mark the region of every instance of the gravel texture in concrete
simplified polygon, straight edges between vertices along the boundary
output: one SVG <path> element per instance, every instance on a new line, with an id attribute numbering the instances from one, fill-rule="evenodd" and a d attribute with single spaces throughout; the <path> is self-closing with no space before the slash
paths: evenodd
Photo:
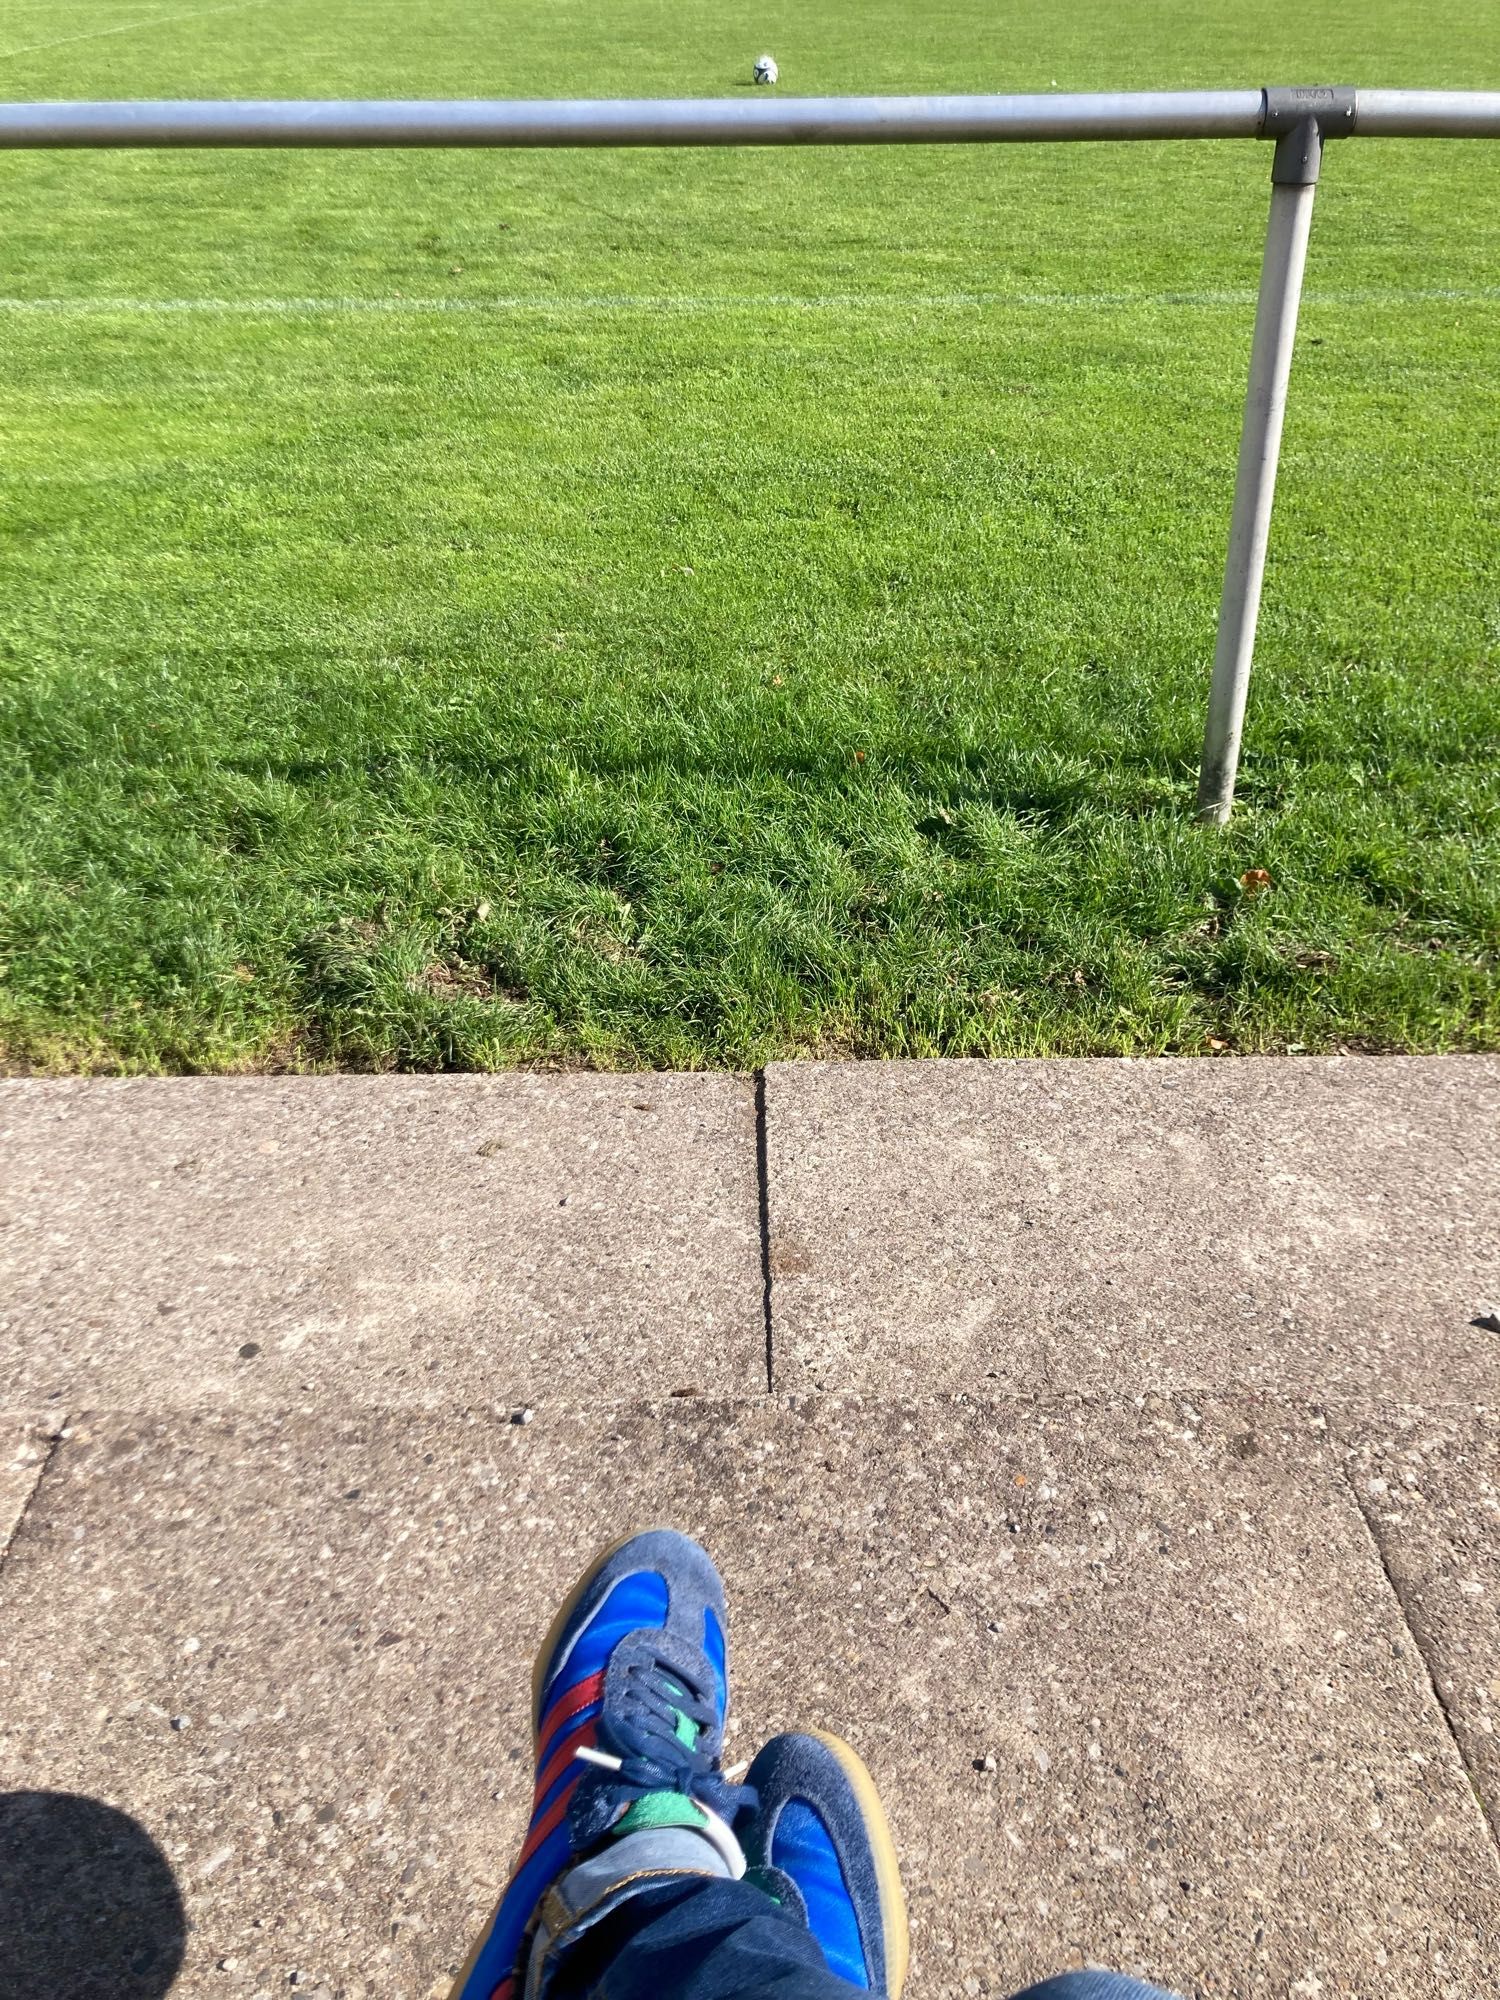
<path id="1" fill-rule="evenodd" d="M 767 1108 L 775 1383 L 778 1388 L 1025 1391 L 1262 1388 L 1327 1398 L 1371 1394 L 1419 1402 L 1482 1401 L 1494 1393 L 1496 1338 L 1471 1324 L 1483 1301 L 1500 1299 L 1500 1058 L 1438 1058 L 779 1065 L 768 1071 Z"/>
<path id="2" fill-rule="evenodd" d="M 586 1398 L 692 1387 L 751 1392 L 766 1385 L 752 1085 L 723 1076 L 494 1076 L 1 1082 L 0 1402 L 123 1407 L 503 1403 L 562 1393 Z"/>
<path id="3" fill-rule="evenodd" d="M 1500 1874 L 1486 1828 L 1336 1452 L 1315 1413 L 1246 1401 L 879 1402 L 812 1397 L 540 1410 L 531 1425 L 411 1410 L 335 1420 L 299 1415 L 75 1419 L 0 1571 L 0 1784 L 106 1803 L 166 1855 L 192 1924 L 176 2000 L 231 1994 L 403 2000 L 442 1994 L 507 1867 L 528 1806 L 526 1669 L 556 1601 L 597 1545 L 634 1525 L 673 1520 L 697 1530 L 722 1562 L 732 1603 L 737 1750 L 794 1721 L 837 1727 L 863 1751 L 886 1794 L 913 1901 L 915 2000 L 1005 1993 L 1044 1971 L 1095 1960 L 1148 1972 L 1190 1995 L 1469 2000 L 1496 1987 Z M 9 1947 L 21 1992 L 55 1991 L 54 1911 L 34 1906 Z M 140 2000 L 183 1944 L 157 1886 L 158 1948 L 109 1993 Z"/>
<path id="4" fill-rule="evenodd" d="M 1356 1438 L 1350 1457 L 1350 1477 L 1409 1621 L 1423 1648 L 1437 1693 L 1446 1711 L 1498 1843 L 1500 1839 L 1500 1418 L 1493 1408 L 1464 1420 L 1412 1410 L 1371 1417 Z"/>

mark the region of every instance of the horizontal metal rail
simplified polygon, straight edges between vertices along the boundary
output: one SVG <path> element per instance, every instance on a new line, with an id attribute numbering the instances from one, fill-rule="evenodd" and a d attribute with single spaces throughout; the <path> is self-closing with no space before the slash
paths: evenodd
<path id="1" fill-rule="evenodd" d="M 729 99 L 530 101 L 523 100 L 322 102 L 316 101 L 135 102 L 15 105 L 0 107 L 0 146 L 364 146 L 559 147 L 807 145 L 1256 136 L 1262 109 L 1261 91 L 1029 97 L 783 98 L 766 95 Z"/>
<path id="2" fill-rule="evenodd" d="M 513 148 L 973 143 L 1252 138 L 1263 134 L 1267 94 L 1261 90 L 977 96 L 632 100 L 285 101 L 269 100 L 12 103 L 0 105 L 0 148 L 73 147 L 486 147 Z M 1341 132 L 1348 136 L 1500 136 L 1500 92 L 1359 91 Z"/>
<path id="3" fill-rule="evenodd" d="M 1426 137 L 1477 138 L 1500 136 L 1500 91 L 1476 92 L 1385 90 L 1358 88 L 1354 131 L 1358 136 L 1422 138 Z"/>
<path id="4" fill-rule="evenodd" d="M 765 94 L 733 99 L 550 101 L 133 101 L 0 104 L 0 148 L 468 147 L 473 148 L 676 147 L 1115 141 L 1259 138 L 1275 140 L 1272 204 L 1263 263 L 1198 793 L 1200 815 L 1223 824 L 1232 806 L 1312 207 L 1325 141 L 1351 138 L 1500 138 L 1500 92 L 1412 91 L 1315 86 L 1232 91 L 797 99 Z"/>

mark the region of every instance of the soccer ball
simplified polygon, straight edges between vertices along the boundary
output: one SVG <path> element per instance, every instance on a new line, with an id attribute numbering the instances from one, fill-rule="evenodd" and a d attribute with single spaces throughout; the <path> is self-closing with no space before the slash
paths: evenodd
<path id="1" fill-rule="evenodd" d="M 764 54 L 755 61 L 753 72 L 753 80 L 758 85 L 773 85 L 777 82 L 779 73 L 776 61 L 770 54 Z"/>

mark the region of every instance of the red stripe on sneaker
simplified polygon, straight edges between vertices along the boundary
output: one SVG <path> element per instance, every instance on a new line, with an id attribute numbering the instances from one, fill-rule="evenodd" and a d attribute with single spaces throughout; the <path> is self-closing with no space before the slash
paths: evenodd
<path id="1" fill-rule="evenodd" d="M 514 1988 L 515 1982 L 515 1975 L 507 1975 L 493 1990 L 490 1996 L 490 2000 L 509 2000 Z"/>
<path id="2" fill-rule="evenodd" d="M 534 1805 L 547 1792 L 574 1758 L 578 1748 L 593 1745 L 597 1739 L 598 1717 L 590 1718 L 563 1739 L 539 1773 L 534 1793 Z"/>
<path id="3" fill-rule="evenodd" d="M 537 1745 L 538 1764 L 549 1760 L 560 1730 L 585 1707 L 599 1698 L 604 1687 L 605 1671 L 601 1671 L 581 1681 L 564 1695 L 548 1716 L 546 1726 Z"/>
<path id="4" fill-rule="evenodd" d="M 571 1798 L 572 1786 L 568 1786 L 545 1814 L 532 1824 L 515 1866 L 515 1873 L 519 1874 L 536 1851 L 561 1822 L 566 1814 Z"/>

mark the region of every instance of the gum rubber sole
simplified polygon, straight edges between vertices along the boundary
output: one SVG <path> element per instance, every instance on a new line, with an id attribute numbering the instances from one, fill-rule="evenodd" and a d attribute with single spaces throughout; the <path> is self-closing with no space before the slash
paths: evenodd
<path id="1" fill-rule="evenodd" d="M 849 1781 L 868 1831 L 880 1898 L 887 1979 L 887 2000 L 899 2000 L 909 1969 L 910 1944 L 906 1903 L 896 1853 L 889 1825 L 876 1785 L 864 1763 L 850 1745 L 831 1732 L 815 1729 L 804 1732 L 824 1745 L 836 1758 Z"/>

